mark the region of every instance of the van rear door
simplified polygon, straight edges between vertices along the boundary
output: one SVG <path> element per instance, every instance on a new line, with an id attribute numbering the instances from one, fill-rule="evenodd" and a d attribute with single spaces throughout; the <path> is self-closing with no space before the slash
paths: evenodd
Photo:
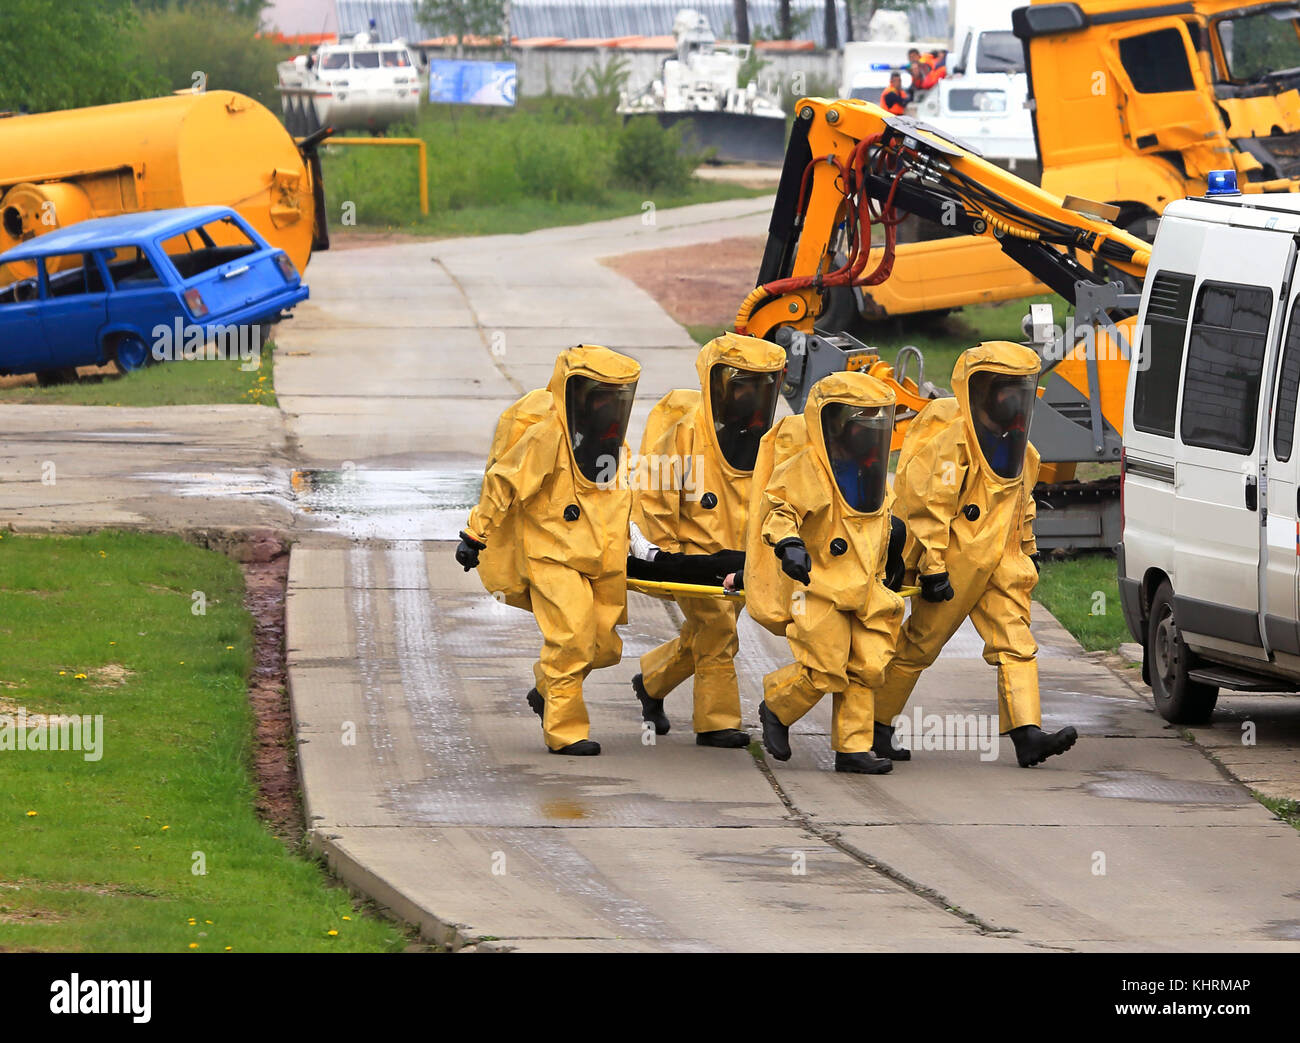
<path id="1" fill-rule="evenodd" d="M 1265 418 L 1274 362 L 1287 302 L 1286 289 L 1295 258 L 1295 243 L 1290 235 L 1214 223 L 1207 228 L 1192 305 L 1175 442 L 1174 561 L 1175 613 L 1190 644 L 1220 648 L 1260 659 L 1269 657 L 1260 629 L 1260 575 L 1264 514 L 1261 508 L 1261 461 L 1266 451 Z"/>

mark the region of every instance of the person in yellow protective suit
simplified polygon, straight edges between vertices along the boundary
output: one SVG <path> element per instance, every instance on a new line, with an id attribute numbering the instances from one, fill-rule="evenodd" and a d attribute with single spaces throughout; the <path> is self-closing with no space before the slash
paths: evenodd
<path id="1" fill-rule="evenodd" d="M 951 378 L 955 397 L 931 401 L 911 424 L 901 450 L 894 485 L 894 511 L 907 527 L 904 566 L 919 577 L 922 598 L 916 599 L 876 698 L 878 754 L 906 761 L 911 752 L 894 744 L 892 722 L 904 707 L 922 671 L 933 662 L 967 615 L 985 642 L 984 659 L 996 667 L 1001 731 L 1012 738 L 1020 765 L 1028 767 L 1069 749 L 1078 738 L 1072 726 L 1051 734 L 1042 732 L 1035 642 L 1030 632 L 1031 595 L 1038 576 L 1033 493 L 1040 457 L 1027 438 L 1041 364 L 1034 350 L 1007 342 L 989 342 L 963 352 Z"/>
<path id="2" fill-rule="evenodd" d="M 744 581 L 750 615 L 773 632 L 783 628 L 795 662 L 766 676 L 759 712 L 766 750 L 779 761 L 790 758 L 789 728 L 827 694 L 833 694 L 832 737 L 836 771 L 880 775 L 891 771 L 892 761 L 873 753 L 873 694 L 892 652 L 904 614 L 903 600 L 883 582 L 891 531 L 887 476 L 895 401 L 889 387 L 861 372 L 846 372 L 825 377 L 811 389 L 802 416 L 783 420 L 768 437 L 767 450 L 783 458 L 773 466 L 764 486 L 753 492 Z"/>
<path id="3" fill-rule="evenodd" d="M 545 742 L 552 754 L 599 755 L 600 745 L 589 738 L 589 721 L 582 695 L 583 682 L 591 669 L 619 663 L 622 647 L 615 625 L 626 621 L 626 574 L 631 492 L 620 478 L 624 440 L 640 369 L 635 360 L 602 347 L 579 346 L 560 353 L 548 389 L 531 393 L 508 410 L 499 423 L 479 502 L 470 515 L 455 557 L 467 570 L 478 566 L 485 587 L 511 604 L 532 609 L 544 641 L 528 703 L 542 716 Z"/>
<path id="4" fill-rule="evenodd" d="M 744 547 L 754 464 L 761 439 L 772 426 L 786 357 L 782 349 L 771 342 L 727 332 L 704 345 L 695 360 L 701 390 L 672 390 L 650 412 L 641 448 L 641 470 L 632 515 L 645 537 L 665 552 L 708 555 Z M 685 619 L 677 637 L 642 656 L 633 687 L 641 703 L 643 720 L 653 723 L 657 734 L 666 734 L 671 727 L 662 702 L 672 690 L 694 674 L 694 728 L 698 745 L 728 748 L 747 748 L 751 737 L 740 728 L 741 712 L 734 658 L 738 648 L 736 628 L 740 605 L 733 601 L 683 598 L 676 600 Z"/>

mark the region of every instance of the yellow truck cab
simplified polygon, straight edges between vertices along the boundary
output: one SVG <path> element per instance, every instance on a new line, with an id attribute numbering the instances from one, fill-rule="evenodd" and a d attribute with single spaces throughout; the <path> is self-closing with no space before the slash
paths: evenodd
<path id="1" fill-rule="evenodd" d="M 1013 29 L 1024 43 L 1031 86 L 1031 107 L 1042 168 L 1042 187 L 1057 194 L 1074 194 L 1114 203 L 1122 209 L 1118 223 L 1149 240 L 1154 229 L 1147 224 L 1172 200 L 1205 193 L 1208 173 L 1232 167 L 1243 192 L 1296 191 L 1300 167 L 1300 6 L 1290 3 L 1211 0 L 1140 6 L 1129 0 L 1082 0 L 1071 3 L 1034 3 L 1013 13 Z"/>

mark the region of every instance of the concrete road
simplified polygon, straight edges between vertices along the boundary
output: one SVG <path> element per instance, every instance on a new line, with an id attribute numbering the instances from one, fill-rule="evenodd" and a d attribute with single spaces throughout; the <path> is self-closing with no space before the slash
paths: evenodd
<path id="1" fill-rule="evenodd" d="M 672 606 L 633 595 L 623 664 L 591 676 L 586 697 L 603 756 L 585 761 L 549 756 L 524 698 L 539 640 L 530 615 L 497 605 L 450 557 L 498 412 L 519 393 L 546 382 L 557 350 L 582 339 L 631 352 L 644 366 L 634 430 L 661 392 L 693 381 L 694 344 L 641 290 L 595 262 L 600 255 L 698 243 L 703 265 L 711 240 L 763 233 L 769 201 L 753 199 L 678 211 L 514 237 L 412 244 L 318 256 L 310 269 L 313 299 L 282 337 L 276 385 L 304 471 L 294 482 L 311 528 L 293 551 L 288 614 L 289 671 L 308 812 L 316 841 L 342 876 L 449 946 L 527 950 L 736 950 L 1300 949 L 1300 837 L 1159 719 L 1133 689 L 1039 613 L 1046 726 L 1075 723 L 1083 736 L 1073 753 L 1032 771 L 1017 769 L 1008 743 L 989 761 L 976 749 L 922 749 L 887 778 L 840 777 L 831 771 L 826 705 L 795 728 L 795 755 L 787 764 L 693 745 L 687 684 L 668 700 L 674 731 L 647 745 L 629 683 L 639 655 L 674 632 Z M 964 631 L 924 679 L 913 701 L 923 737 L 933 714 L 953 746 L 959 717 L 996 714 L 994 678 L 973 635 Z M 785 647 L 745 619 L 739 663 L 746 721 L 753 727 L 761 675 L 787 659 Z"/>

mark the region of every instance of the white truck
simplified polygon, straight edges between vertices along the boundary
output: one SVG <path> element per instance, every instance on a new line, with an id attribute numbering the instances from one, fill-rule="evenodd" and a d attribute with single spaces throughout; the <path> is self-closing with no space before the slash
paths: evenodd
<path id="1" fill-rule="evenodd" d="M 1300 393 L 1300 281 L 1296 271 L 1300 197 L 1292 194 L 1235 194 L 1235 171 L 1212 174 L 1209 196 L 1171 202 L 1160 217 L 1137 320 L 1145 341 L 1129 374 L 1124 420 L 1122 471 L 1122 541 L 1118 548 L 1119 587 L 1125 623 L 1144 649 L 1143 672 L 1160 713 L 1174 723 L 1206 721 L 1221 691 L 1295 691 L 1300 679 L 1300 461 L 1297 400 Z"/>
<path id="2" fill-rule="evenodd" d="M 379 134 L 396 122 L 415 122 L 422 91 L 418 66 L 406 43 L 400 39 L 385 43 L 375 41 L 369 33 L 361 33 L 343 42 L 321 45 L 313 55 L 300 55 L 277 66 L 285 126 L 295 137 L 304 137 L 328 125 L 337 131 L 364 130 Z"/>
<path id="3" fill-rule="evenodd" d="M 713 153 L 715 159 L 728 162 L 779 163 L 785 151 L 785 113 L 776 99 L 762 92 L 754 79 L 742 88 L 739 84 L 741 66 L 751 54 L 749 45 L 718 45 L 707 18 L 695 10 L 683 9 L 676 16 L 673 29 L 677 55 L 664 61 L 660 77 L 636 92 L 622 92 L 617 110 L 625 119 L 654 115 L 664 127 L 680 125 L 688 142 Z"/>

